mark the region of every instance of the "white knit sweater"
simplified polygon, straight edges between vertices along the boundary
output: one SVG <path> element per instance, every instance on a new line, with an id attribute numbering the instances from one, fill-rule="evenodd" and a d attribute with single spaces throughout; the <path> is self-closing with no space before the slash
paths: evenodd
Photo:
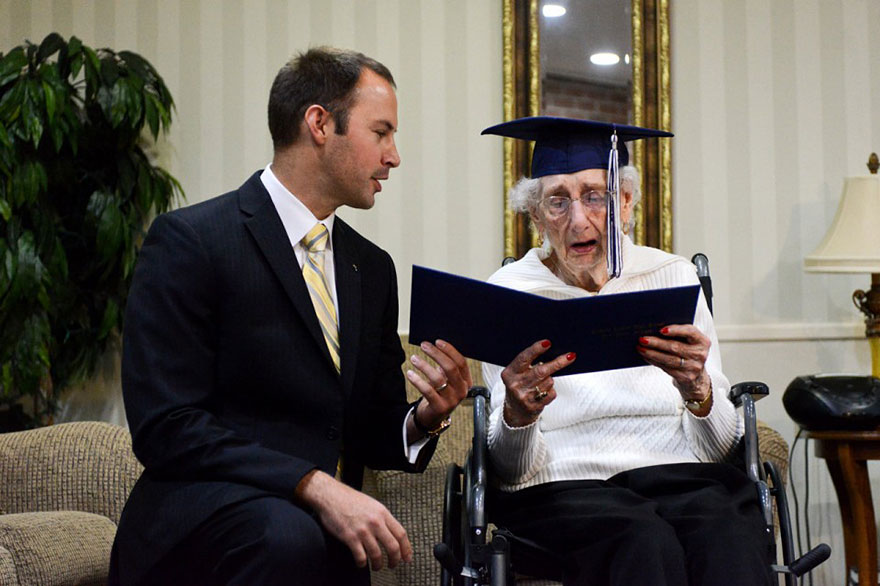
<path id="1" fill-rule="evenodd" d="M 509 492 L 545 482 L 581 479 L 606 479 L 621 471 L 658 464 L 722 460 L 742 435 L 742 422 L 728 397 L 729 382 L 722 372 L 716 332 L 703 294 L 699 298 L 694 324 L 712 340 L 706 368 L 713 384 L 713 406 L 707 417 L 699 418 L 688 411 L 670 376 L 653 366 L 553 377 L 557 398 L 546 407 L 537 421 L 527 427 L 511 428 L 503 421 L 502 410 L 506 389 L 500 377 L 503 366 L 483 364 L 484 379 L 491 390 L 489 448 L 497 487 Z M 596 294 L 600 295 L 698 284 L 694 266 L 685 259 L 656 249 L 634 245 L 627 237 L 623 239 L 623 271 L 619 278 L 611 280 Z M 540 260 L 546 256 L 540 249 L 532 249 L 520 260 L 503 267 L 488 279 L 491 283 L 556 299 L 565 299 L 594 295 L 580 288 L 568 285 L 555 276 Z"/>

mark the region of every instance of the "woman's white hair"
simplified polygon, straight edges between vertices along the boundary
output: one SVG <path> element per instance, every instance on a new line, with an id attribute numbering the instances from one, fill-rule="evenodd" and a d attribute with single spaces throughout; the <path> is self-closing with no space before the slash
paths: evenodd
<path id="1" fill-rule="evenodd" d="M 635 221 L 635 206 L 639 203 L 641 198 L 640 179 L 640 175 L 638 169 L 630 164 L 620 168 L 620 177 L 621 191 L 624 192 L 630 191 L 632 195 L 632 212 L 625 228 L 626 234 L 631 234 Z"/>
<path id="2" fill-rule="evenodd" d="M 541 178 L 534 179 L 522 177 L 510 190 L 508 196 L 509 206 L 513 211 L 530 214 L 536 211 L 539 202 L 541 198 Z M 640 176 L 638 171 L 632 164 L 620 168 L 620 175 L 621 191 L 628 191 L 632 193 L 633 207 L 638 204 L 641 198 L 640 183 Z M 625 231 L 630 232 L 635 222 L 634 214 L 632 214 Z"/>

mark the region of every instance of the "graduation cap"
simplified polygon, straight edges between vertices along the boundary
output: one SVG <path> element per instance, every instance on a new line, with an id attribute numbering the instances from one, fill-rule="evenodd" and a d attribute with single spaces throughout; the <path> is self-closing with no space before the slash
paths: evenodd
<path id="1" fill-rule="evenodd" d="M 672 133 L 663 131 L 619 124 L 548 116 L 538 116 L 516 119 L 486 128 L 481 134 L 490 134 L 525 140 L 535 141 L 531 169 L 531 178 L 537 178 L 549 175 L 574 173 L 587 169 L 608 169 L 608 190 L 611 195 L 606 219 L 608 244 L 607 249 L 609 279 L 619 276 L 622 267 L 619 213 L 619 184 L 618 167 L 628 163 L 628 152 L 624 142 L 651 137 L 672 137 Z"/>
<path id="2" fill-rule="evenodd" d="M 619 165 L 628 164 L 628 152 L 624 142 L 651 137 L 672 137 L 673 133 L 626 125 L 548 116 L 536 116 L 516 119 L 486 128 L 482 133 L 535 141 L 530 177 L 536 178 L 548 175 L 573 173 L 586 169 L 607 169 L 612 147 L 612 137 L 616 135 Z"/>

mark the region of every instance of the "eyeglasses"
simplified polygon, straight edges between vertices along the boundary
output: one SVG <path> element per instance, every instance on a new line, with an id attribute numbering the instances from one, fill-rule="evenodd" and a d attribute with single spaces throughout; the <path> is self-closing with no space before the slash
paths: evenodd
<path id="1" fill-rule="evenodd" d="M 565 196 L 551 196 L 541 200 L 540 204 L 544 206 L 545 211 L 550 219 L 560 219 L 566 216 L 570 213 L 573 198 Z M 589 191 L 578 198 L 583 206 L 590 212 L 596 212 L 603 211 L 606 207 L 610 192 L 605 191 L 601 192 L 593 191 Z"/>

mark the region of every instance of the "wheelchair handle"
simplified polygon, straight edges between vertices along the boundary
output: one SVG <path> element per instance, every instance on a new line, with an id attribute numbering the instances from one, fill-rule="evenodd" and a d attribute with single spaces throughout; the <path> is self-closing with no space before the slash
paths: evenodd
<path id="1" fill-rule="evenodd" d="M 490 398 L 490 391 L 485 387 L 476 385 L 469 388 L 467 396 L 469 398 L 473 398 L 477 396 L 481 396 L 487 400 Z"/>
<path id="2" fill-rule="evenodd" d="M 435 558 L 448 573 L 452 576 L 461 576 L 463 568 L 462 564 L 456 557 L 454 553 L 448 545 L 444 543 L 439 543 L 434 545 L 433 552 Z"/>
<path id="3" fill-rule="evenodd" d="M 796 560 L 789 566 L 791 573 L 799 577 L 815 568 L 829 558 L 831 553 L 831 549 L 826 543 L 821 543 Z"/>
<path id="4" fill-rule="evenodd" d="M 698 253 L 692 256 L 691 262 L 695 265 L 697 274 L 705 296 L 710 313 L 713 313 L 713 295 L 711 279 L 710 275 L 708 258 L 703 253 Z"/>

